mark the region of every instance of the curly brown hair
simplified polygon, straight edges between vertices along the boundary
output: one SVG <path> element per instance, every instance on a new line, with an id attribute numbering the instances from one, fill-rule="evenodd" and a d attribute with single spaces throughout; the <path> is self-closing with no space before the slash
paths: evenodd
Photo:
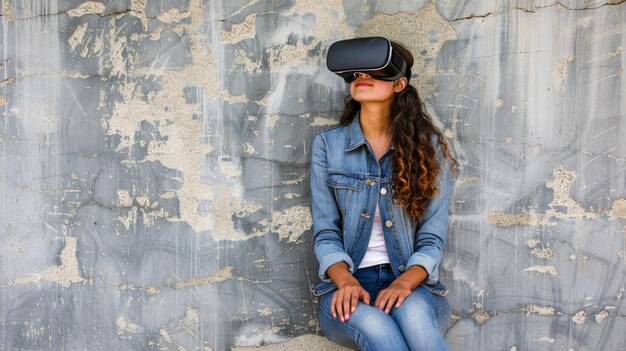
<path id="1" fill-rule="evenodd" d="M 415 87 L 407 84 L 406 88 L 394 96 L 389 113 L 391 140 L 393 151 L 392 181 L 393 197 L 414 219 L 420 220 L 426 209 L 429 200 L 437 194 L 438 190 L 436 184 L 440 166 L 437 159 L 437 143 L 440 147 L 439 153 L 450 162 L 450 169 L 453 174 L 456 161 L 450 154 L 448 146 L 440 130 L 434 125 L 421 100 Z M 340 124 L 350 124 L 360 109 L 360 103 L 347 95 L 345 105 Z M 411 68 L 414 60 L 410 52 L 398 43 L 392 41 L 392 47 L 401 53 Z"/>

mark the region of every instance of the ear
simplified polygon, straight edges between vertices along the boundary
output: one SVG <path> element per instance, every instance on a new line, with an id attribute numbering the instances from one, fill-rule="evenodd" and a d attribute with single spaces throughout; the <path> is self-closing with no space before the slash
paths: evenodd
<path id="1" fill-rule="evenodd" d="M 394 90 L 397 94 L 398 93 L 405 89 L 408 83 L 408 81 L 406 77 L 401 77 L 394 82 Z"/>

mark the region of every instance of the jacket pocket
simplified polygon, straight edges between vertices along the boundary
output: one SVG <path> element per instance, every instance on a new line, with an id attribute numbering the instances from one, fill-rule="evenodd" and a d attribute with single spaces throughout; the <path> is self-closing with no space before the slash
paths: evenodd
<path id="1" fill-rule="evenodd" d="M 354 194 L 360 192 L 363 188 L 364 180 L 347 174 L 340 171 L 329 169 L 328 174 L 325 179 L 326 184 L 333 189 L 336 201 L 339 206 L 344 218 L 348 215 L 348 211 Z"/>
<path id="2" fill-rule="evenodd" d="M 348 189 L 356 191 L 361 191 L 363 187 L 364 180 L 354 177 L 340 171 L 329 170 L 327 176 L 325 180 L 326 184 L 334 188 L 339 188 Z"/>

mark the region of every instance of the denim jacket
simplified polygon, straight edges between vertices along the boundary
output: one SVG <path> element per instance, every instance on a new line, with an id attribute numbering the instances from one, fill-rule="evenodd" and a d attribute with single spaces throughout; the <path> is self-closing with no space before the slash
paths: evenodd
<path id="1" fill-rule="evenodd" d="M 315 295 L 321 295 L 337 288 L 325 273 L 331 265 L 343 261 L 347 263 L 352 274 L 357 269 L 367 250 L 377 204 L 379 208 L 385 241 L 391 266 L 396 277 L 413 265 L 421 265 L 429 274 L 422 285 L 441 296 L 448 292 L 439 281 L 438 270 L 442 257 L 448 229 L 448 203 L 452 187 L 449 164 L 439 151 L 440 170 L 437 195 L 430 199 L 427 209 L 419 222 L 411 218 L 392 198 L 391 179 L 392 147 L 377 161 L 361 129 L 358 114 L 351 124 L 338 126 L 318 133 L 313 142 L 311 165 L 311 182 L 314 249 L 319 265 L 319 276 L 322 281 L 314 289 Z"/>

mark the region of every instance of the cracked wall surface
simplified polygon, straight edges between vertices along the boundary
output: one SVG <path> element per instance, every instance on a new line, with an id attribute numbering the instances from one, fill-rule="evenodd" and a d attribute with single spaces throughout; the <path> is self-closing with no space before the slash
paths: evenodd
<path id="1" fill-rule="evenodd" d="M 574 0 L 459 1 L 305 0 L 194 0 L 26 1 L 0 0 L 0 238 L 0 350 L 159 350 L 342 350 L 319 335 L 315 298 L 309 288 L 318 281 L 312 243 L 308 163 L 310 144 L 315 133 L 337 123 L 346 91 L 343 81 L 325 69 L 325 52 L 332 41 L 357 36 L 382 35 L 405 44 L 416 56 L 413 81 L 460 163 L 450 210 L 450 230 L 441 279 L 450 290 L 452 322 L 445 337 L 453 350 L 626 350 L 624 290 L 626 286 L 626 82 L 624 78 L 626 4 L 622 1 Z"/>

